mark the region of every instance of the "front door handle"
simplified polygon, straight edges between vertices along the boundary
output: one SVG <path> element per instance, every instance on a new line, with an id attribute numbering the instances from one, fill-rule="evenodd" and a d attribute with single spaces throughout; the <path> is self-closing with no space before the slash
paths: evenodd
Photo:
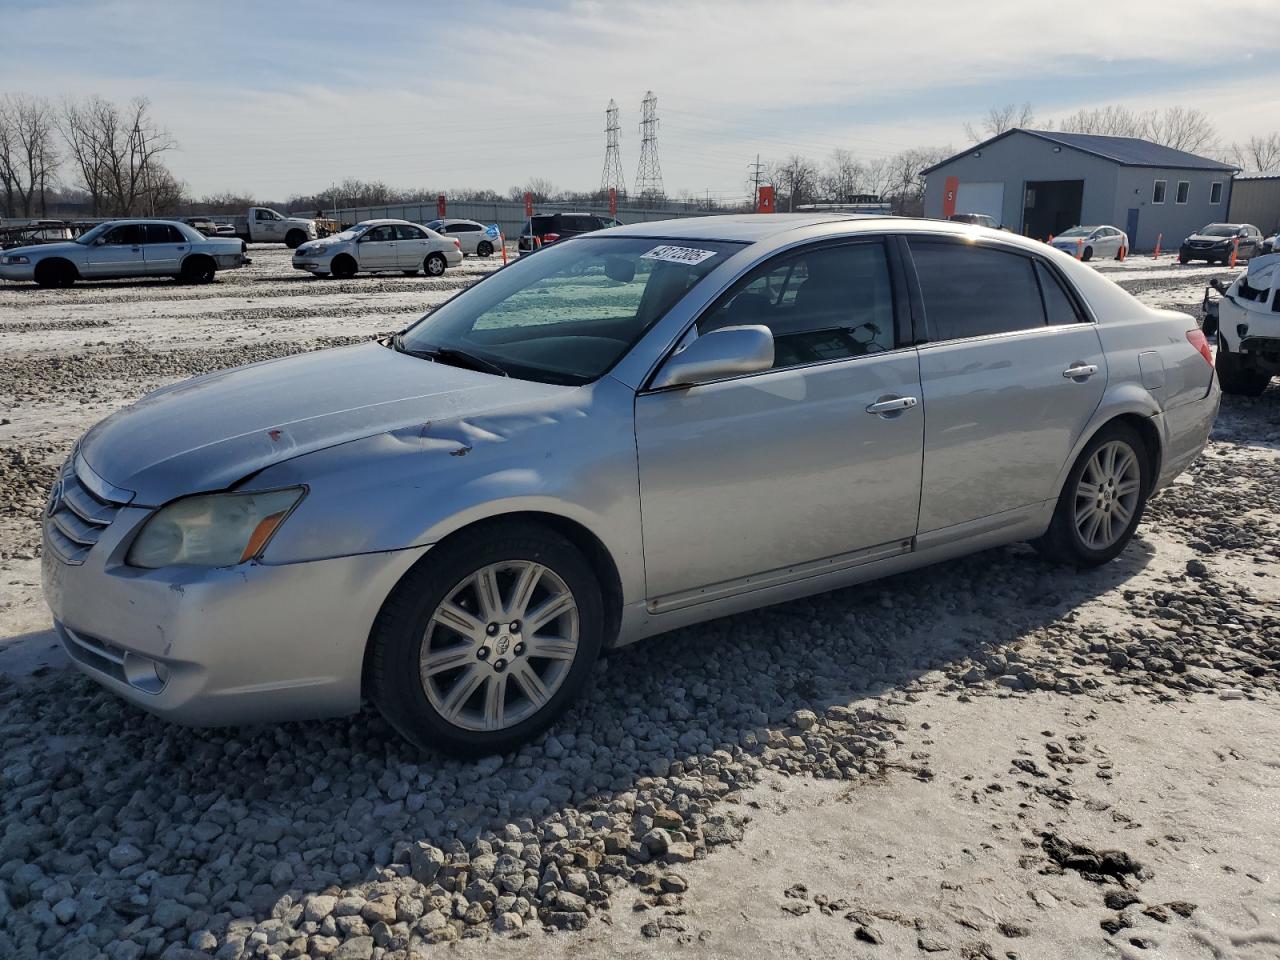
<path id="1" fill-rule="evenodd" d="M 916 397 L 906 396 L 882 399 L 867 406 L 865 411 L 869 414 L 885 416 L 900 412 L 915 407 L 919 401 Z"/>
<path id="2" fill-rule="evenodd" d="M 1069 379 L 1084 380 L 1094 375 L 1098 372 L 1098 366 L 1093 364 L 1077 364 L 1069 367 L 1063 371 L 1063 377 Z"/>

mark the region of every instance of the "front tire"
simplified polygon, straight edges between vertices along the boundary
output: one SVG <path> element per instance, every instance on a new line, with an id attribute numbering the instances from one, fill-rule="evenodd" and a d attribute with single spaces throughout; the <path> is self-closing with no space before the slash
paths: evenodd
<path id="1" fill-rule="evenodd" d="M 1183 265 L 1189 263 L 1190 258 L 1185 254 L 1180 253 L 1178 257 L 1178 262 Z"/>
<path id="2" fill-rule="evenodd" d="M 476 250 L 477 255 L 484 257 L 488 257 L 492 255 L 494 251 L 493 244 L 486 240 L 479 243 Z"/>
<path id="3" fill-rule="evenodd" d="M 341 254 L 332 260 L 330 268 L 333 277 L 339 279 L 347 279 L 353 277 L 357 271 L 357 264 L 353 257 L 346 254 Z"/>
<path id="4" fill-rule="evenodd" d="M 491 524 L 432 549 L 427 560 L 410 571 L 387 599 L 372 630 L 369 675 L 374 701 L 393 727 L 417 746 L 467 757 L 507 751 L 543 732 L 585 688 L 603 642 L 604 617 L 600 586 L 584 556 L 569 541 L 541 525 L 523 522 Z"/>
<path id="5" fill-rule="evenodd" d="M 1088 261 L 1092 259 L 1093 254 L 1093 250 L 1091 246 L 1088 246 L 1084 248 L 1082 255 L 1082 261 Z"/>
<path id="6" fill-rule="evenodd" d="M 1220 337 L 1215 362 L 1215 366 L 1221 390 L 1227 394 L 1254 397 L 1260 396 L 1269 386 L 1271 378 L 1270 373 L 1251 369 L 1247 364 L 1247 360 L 1237 353 L 1230 351 L 1224 337 Z"/>
<path id="7" fill-rule="evenodd" d="M 444 274 L 447 266 L 447 262 L 443 254 L 437 253 L 431 253 L 425 258 L 423 268 L 427 275 L 438 277 Z"/>
<path id="8" fill-rule="evenodd" d="M 35 282 L 42 288 L 67 288 L 73 285 L 78 276 L 76 269 L 70 262 L 63 260 L 46 260 L 39 263 L 36 267 L 34 275 Z"/>
<path id="9" fill-rule="evenodd" d="M 302 230 L 298 229 L 293 229 L 287 232 L 285 239 L 286 246 L 290 249 L 295 249 L 304 243 L 307 239 L 306 233 Z"/>
<path id="10" fill-rule="evenodd" d="M 1068 476 L 1047 532 L 1032 544 L 1048 560 L 1082 568 L 1097 566 L 1112 560 L 1124 550 L 1141 520 L 1152 481 L 1150 463 L 1145 443 L 1135 429 L 1123 423 L 1112 423 L 1100 430 L 1085 447 Z"/>

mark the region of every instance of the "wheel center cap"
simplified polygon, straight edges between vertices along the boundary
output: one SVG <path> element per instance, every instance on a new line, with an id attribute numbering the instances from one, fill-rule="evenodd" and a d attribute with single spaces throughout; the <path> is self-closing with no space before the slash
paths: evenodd
<path id="1" fill-rule="evenodd" d="M 511 641 L 510 637 L 504 634 L 498 637 L 494 647 L 499 655 L 505 655 L 510 647 Z"/>

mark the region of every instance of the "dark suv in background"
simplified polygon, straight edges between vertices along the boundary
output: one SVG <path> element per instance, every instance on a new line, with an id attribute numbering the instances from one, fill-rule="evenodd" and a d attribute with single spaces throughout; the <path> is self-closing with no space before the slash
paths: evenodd
<path id="1" fill-rule="evenodd" d="M 1260 255 L 1264 252 L 1262 235 L 1259 229 L 1251 224 L 1229 223 L 1211 223 L 1185 239 L 1179 248 L 1179 262 L 1185 264 L 1192 260 L 1205 260 L 1209 265 L 1217 261 L 1227 264 L 1233 249 L 1238 241 L 1237 256 L 1241 260 Z"/>
<path id="2" fill-rule="evenodd" d="M 535 214 L 527 221 L 518 241 L 518 250 L 522 253 L 532 252 L 538 246 L 544 246 L 559 239 L 622 225 L 620 221 L 610 217 L 586 213 L 556 213 L 552 214 Z"/>

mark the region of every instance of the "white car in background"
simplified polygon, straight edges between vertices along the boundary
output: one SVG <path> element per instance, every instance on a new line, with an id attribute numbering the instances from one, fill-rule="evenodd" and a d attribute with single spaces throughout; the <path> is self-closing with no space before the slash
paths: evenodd
<path id="1" fill-rule="evenodd" d="M 348 229 L 327 238 L 307 242 L 296 248 L 293 257 L 293 266 L 317 276 L 350 277 L 357 273 L 398 272 L 413 276 L 421 270 L 430 276 L 441 276 L 449 266 L 456 266 L 462 262 L 463 254 L 459 240 L 447 238 L 423 226 L 403 220 L 380 219 L 360 222 Z"/>
<path id="2" fill-rule="evenodd" d="M 1076 226 L 1054 237 L 1051 246 L 1087 262 L 1096 257 L 1111 257 L 1120 260 L 1122 248 L 1127 253 L 1129 249 L 1129 239 L 1124 232 L 1109 226 Z"/>
<path id="3" fill-rule="evenodd" d="M 499 248 L 500 237 L 493 235 L 487 226 L 472 220 L 453 218 L 443 218 L 428 222 L 426 226 L 430 229 L 450 238 L 458 240 L 462 251 L 466 255 L 490 256 Z"/>

